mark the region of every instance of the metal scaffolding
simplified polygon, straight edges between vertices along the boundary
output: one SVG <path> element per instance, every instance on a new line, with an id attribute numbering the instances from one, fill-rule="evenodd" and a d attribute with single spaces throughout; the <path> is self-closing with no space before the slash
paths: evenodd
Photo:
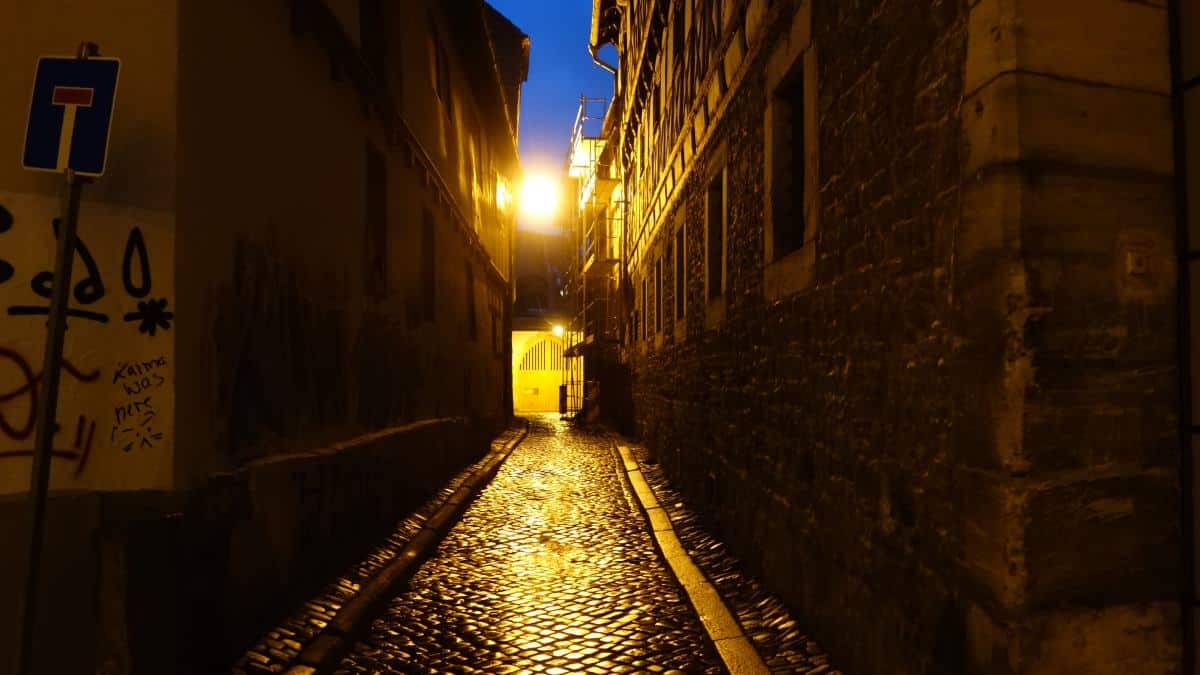
<path id="1" fill-rule="evenodd" d="M 573 314 L 566 332 L 568 366 L 564 375 L 565 395 L 564 416 L 575 417 L 586 408 L 589 400 L 598 393 L 598 380 L 590 361 L 602 357 L 605 350 L 615 350 L 619 342 L 620 328 L 617 290 L 620 241 L 625 208 L 612 157 L 614 149 L 606 140 L 603 127 L 609 104 L 609 99 L 581 96 L 566 162 L 569 181 L 573 189 L 572 211 L 568 220 L 568 238 L 573 252 L 566 280 L 566 291 Z"/>

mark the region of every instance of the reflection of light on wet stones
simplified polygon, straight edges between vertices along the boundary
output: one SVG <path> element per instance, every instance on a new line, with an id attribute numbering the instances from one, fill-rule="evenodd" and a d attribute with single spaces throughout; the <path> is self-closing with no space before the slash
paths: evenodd
<path id="1" fill-rule="evenodd" d="M 536 667 L 539 672 L 629 672 L 645 669 L 660 672 L 718 673 L 724 670 L 691 609 L 679 595 L 673 579 L 657 555 L 639 514 L 631 513 L 615 477 L 616 462 L 606 439 L 569 430 L 552 417 L 537 420 L 530 435 L 517 449 L 408 586 L 342 665 L 342 673 L 403 672 L 433 670 L 468 673 L 513 673 Z"/>
<path id="2" fill-rule="evenodd" d="M 399 523 L 389 537 L 350 571 L 327 586 L 317 597 L 315 601 L 331 607 L 338 606 L 358 594 L 363 585 L 394 559 L 408 542 L 420 532 L 422 526 L 455 492 L 483 461 L 465 469 L 443 486 L 438 495 Z M 234 675 L 242 675 L 250 673 L 283 672 L 299 653 L 317 634 L 317 629 L 307 622 L 309 618 L 321 618 L 306 607 L 286 618 L 238 661 L 233 669 Z M 392 642 L 400 652 L 369 648 L 380 659 L 386 658 L 398 663 L 415 657 L 415 641 L 398 631 L 388 629 Z M 493 441 L 493 447 L 502 447 L 520 432 L 512 428 Z M 283 644 L 286 658 L 273 656 L 270 643 L 273 639 Z"/>

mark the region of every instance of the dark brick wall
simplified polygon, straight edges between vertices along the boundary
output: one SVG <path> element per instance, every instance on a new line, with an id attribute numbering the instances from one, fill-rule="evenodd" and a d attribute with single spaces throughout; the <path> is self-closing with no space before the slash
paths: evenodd
<path id="1" fill-rule="evenodd" d="M 716 144 L 727 140 L 731 209 L 726 320 L 707 331 L 703 311 L 703 178 L 695 175 L 683 187 L 688 250 L 686 335 L 675 334 L 673 321 L 665 320 L 662 347 L 633 350 L 636 427 L 689 498 L 707 507 L 710 523 L 749 566 L 796 608 L 847 673 L 963 673 L 964 593 L 954 571 L 960 565 L 962 519 L 955 514 L 970 496 L 957 489 L 959 445 L 970 441 L 961 428 L 986 422 L 964 419 L 963 397 L 980 373 L 972 359 L 1000 365 L 1001 339 L 966 350 L 962 312 L 956 303 L 953 246 L 959 215 L 961 119 L 966 30 L 965 4 L 956 0 L 813 0 L 813 40 L 819 56 L 820 218 L 814 286 L 773 303 L 763 296 L 765 55 L 762 50 L 697 164 L 704 165 Z M 787 21 L 771 21 L 791 3 L 777 3 L 768 15 L 768 44 L 786 28 Z M 649 259 L 663 253 L 674 229 L 663 228 Z M 664 302 L 671 318 L 674 283 L 664 283 Z"/>

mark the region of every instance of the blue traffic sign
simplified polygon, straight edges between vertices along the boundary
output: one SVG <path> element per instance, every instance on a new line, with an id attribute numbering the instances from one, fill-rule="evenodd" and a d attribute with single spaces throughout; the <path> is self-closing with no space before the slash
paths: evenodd
<path id="1" fill-rule="evenodd" d="M 62 172 L 69 168 L 83 176 L 100 176 L 104 171 L 120 64 L 117 58 L 99 58 L 41 57 L 38 62 L 30 107 L 24 147 L 23 166 L 28 169 Z"/>

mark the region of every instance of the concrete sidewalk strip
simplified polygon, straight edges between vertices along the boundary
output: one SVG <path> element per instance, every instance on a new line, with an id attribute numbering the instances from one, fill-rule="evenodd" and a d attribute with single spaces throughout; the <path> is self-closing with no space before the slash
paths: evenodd
<path id="1" fill-rule="evenodd" d="M 309 601 L 296 613 L 287 617 L 243 656 L 232 670 L 235 675 L 262 672 L 285 672 L 294 675 L 308 675 L 324 671 L 336 662 L 348 644 L 347 638 L 369 623 L 371 616 L 440 541 L 441 535 L 453 522 L 455 512 L 461 513 L 503 461 L 528 433 L 528 421 L 518 420 L 519 424 L 510 427 L 493 440 L 489 452 L 450 480 L 437 495 L 399 522 L 387 540 Z"/>
<path id="2" fill-rule="evenodd" d="M 662 516 L 666 517 L 680 544 L 678 548 L 669 544 L 661 548 L 667 557 L 680 564 L 681 577 L 700 574 L 709 581 L 740 626 L 741 630 L 770 672 L 782 675 L 843 675 L 830 661 L 828 654 L 802 630 L 803 621 L 792 615 L 782 600 L 763 587 L 758 580 L 744 571 L 739 561 L 720 540 L 714 537 L 703 527 L 700 515 L 687 506 L 685 496 L 672 486 L 661 466 L 655 462 L 647 447 L 613 434 L 610 438 L 615 446 L 625 445 L 631 460 L 625 463 L 636 468 L 656 499 L 658 507 L 645 510 L 656 530 L 663 527 Z M 731 651 L 725 643 L 738 637 L 722 638 L 718 632 L 715 643 L 728 668 L 736 672 L 745 666 L 734 664 L 744 652 Z M 625 491 L 632 497 L 634 491 L 631 486 Z"/>
<path id="3" fill-rule="evenodd" d="M 745 634 L 716 589 L 694 563 L 676 534 L 669 518 L 660 506 L 656 496 L 640 470 L 639 465 L 627 446 L 617 445 L 626 471 L 626 475 L 647 517 L 654 538 L 668 564 L 686 593 L 727 668 L 732 675 L 755 675 L 770 672 L 766 665 Z"/>

